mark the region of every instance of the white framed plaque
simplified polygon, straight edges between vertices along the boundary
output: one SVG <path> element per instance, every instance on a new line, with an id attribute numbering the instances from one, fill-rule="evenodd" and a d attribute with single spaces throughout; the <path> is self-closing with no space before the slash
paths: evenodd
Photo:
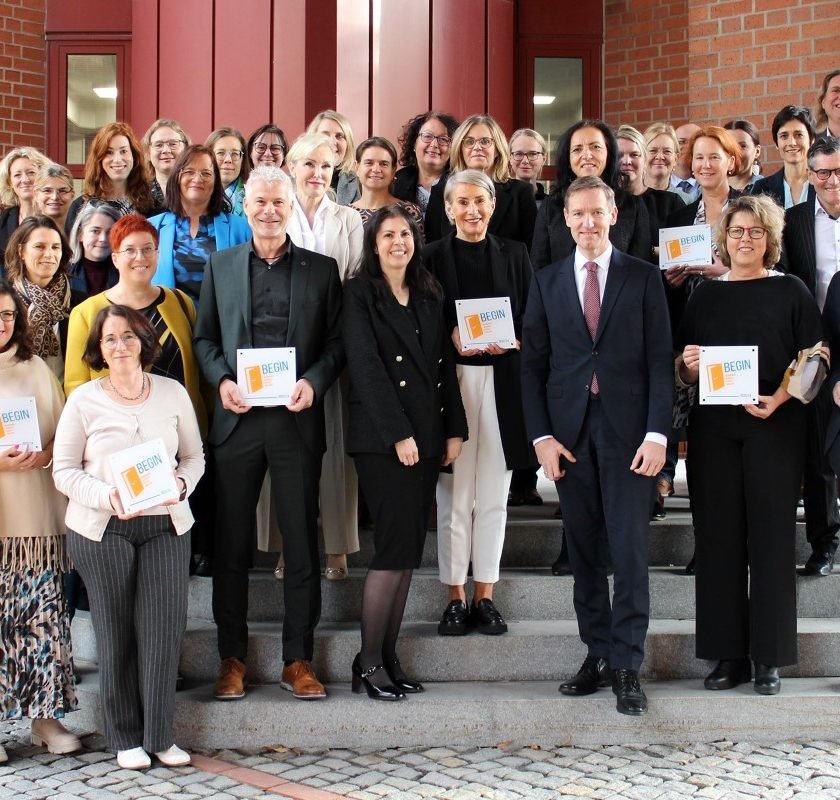
<path id="1" fill-rule="evenodd" d="M 754 404 L 758 402 L 758 346 L 711 346 L 700 348 L 699 377 L 699 402 L 704 405 L 731 405 Z"/>
<path id="2" fill-rule="evenodd" d="M 30 396 L 6 397 L 0 398 L 0 450 L 4 450 L 14 446 L 31 451 L 41 451 L 42 447 L 35 398 Z"/>
<path id="3" fill-rule="evenodd" d="M 659 261 L 660 269 L 666 269 L 675 265 L 707 265 L 712 263 L 712 237 L 711 226 L 707 224 L 667 228 L 661 228 L 659 232 Z"/>
<path id="4" fill-rule="evenodd" d="M 125 513 L 135 513 L 159 505 L 168 500 L 178 499 L 180 493 L 164 443 L 160 437 L 147 442 L 122 450 L 109 456 L 114 479 Z"/>
<path id="5" fill-rule="evenodd" d="M 237 350 L 237 382 L 241 396 L 244 402 L 252 406 L 277 406 L 289 404 L 296 380 L 296 352 L 293 348 L 254 348 Z"/>
<path id="6" fill-rule="evenodd" d="M 455 301 L 457 318 L 461 342 L 462 350 L 481 349 L 493 344 L 505 349 L 515 349 L 516 341 L 510 300 L 509 296 L 458 300 Z"/>

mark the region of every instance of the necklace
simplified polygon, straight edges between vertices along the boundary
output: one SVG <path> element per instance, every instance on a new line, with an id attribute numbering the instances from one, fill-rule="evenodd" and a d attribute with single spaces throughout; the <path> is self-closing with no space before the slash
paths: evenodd
<path id="1" fill-rule="evenodd" d="M 147 387 L 147 377 L 145 371 L 142 375 L 142 384 L 140 393 L 134 397 L 128 397 L 120 392 L 113 383 L 109 375 L 107 378 L 109 386 L 114 393 L 124 400 L 129 401 L 135 401 L 141 398 L 145 392 Z"/>

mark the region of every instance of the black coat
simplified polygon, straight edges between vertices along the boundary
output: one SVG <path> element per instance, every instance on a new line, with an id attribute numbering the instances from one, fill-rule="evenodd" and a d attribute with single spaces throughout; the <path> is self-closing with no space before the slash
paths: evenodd
<path id="1" fill-rule="evenodd" d="M 764 177 L 752 185 L 747 187 L 747 193 L 754 195 L 766 194 L 771 197 L 780 207 L 784 208 L 784 167 L 770 176 Z M 808 191 L 808 201 L 815 197 L 815 191 L 812 185 L 809 184 Z"/>
<path id="2" fill-rule="evenodd" d="M 512 179 L 504 183 L 494 181 L 496 204 L 487 231 L 494 236 L 521 242 L 530 249 L 534 231 L 537 209 L 533 188 L 530 184 L 516 179 Z M 445 214 L 444 191 L 448 173 L 432 189 L 426 216 L 426 241 L 430 243 L 444 237 L 454 229 Z"/>
<path id="3" fill-rule="evenodd" d="M 538 213 L 534 230 L 533 243 L 530 248 L 531 261 L 535 271 L 563 259 L 575 251 L 575 243 L 565 219 L 562 204 L 555 195 L 549 195 L 543 202 Z M 610 229 L 609 238 L 614 247 L 634 257 L 650 261 L 651 256 L 651 241 L 650 224 L 646 207 L 641 199 L 633 195 L 625 194 L 619 207 L 617 221 Z"/>
<path id="4" fill-rule="evenodd" d="M 412 311 L 401 306 L 391 294 L 383 302 L 378 300 L 373 283 L 363 278 L 353 278 L 345 284 L 343 307 L 343 336 L 350 381 L 349 406 L 349 429 L 346 445 L 348 453 L 394 453 L 395 442 L 414 437 L 421 458 L 442 456 L 445 451 L 445 439 L 455 437 L 467 438 L 467 424 L 458 384 L 449 333 L 444 322 L 442 301 L 412 293 L 411 304 L 421 333 L 417 335 Z"/>
<path id="5" fill-rule="evenodd" d="M 508 469 L 523 468 L 535 463 L 532 448 L 526 435 L 520 386 L 520 350 L 511 350 L 502 355 L 494 357 L 493 364 L 496 407 L 502 442 Z M 488 233 L 489 268 L 492 278 L 494 296 L 509 296 L 516 337 L 521 340 L 522 320 L 532 274 L 531 264 L 524 243 L 503 239 Z M 440 282 L 445 294 L 445 320 L 449 333 L 458 325 L 454 301 L 461 298 L 458 282 L 454 251 L 454 232 L 446 237 L 425 247 L 423 253 L 424 263 Z"/>
<path id="6" fill-rule="evenodd" d="M 782 238 L 783 254 L 778 268 L 800 278 L 814 297 L 817 292 L 817 279 L 815 227 L 816 193 L 814 193 L 803 203 L 793 206 L 785 212 L 785 225 Z M 832 350 L 833 360 L 837 359 L 840 355 Z"/>

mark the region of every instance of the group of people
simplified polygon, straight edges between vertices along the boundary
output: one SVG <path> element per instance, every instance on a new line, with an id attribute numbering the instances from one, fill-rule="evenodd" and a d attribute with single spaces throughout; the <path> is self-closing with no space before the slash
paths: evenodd
<path id="1" fill-rule="evenodd" d="M 81 746 L 60 720 L 77 706 L 64 586 L 71 563 L 86 588 L 99 651 L 106 738 L 125 769 L 190 763 L 173 739 L 174 698 L 190 571 L 211 576 L 220 665 L 213 692 L 220 701 L 244 697 L 248 683 L 248 577 L 256 544 L 275 553 L 284 596 L 282 688 L 307 701 L 327 696 L 311 662 L 321 607 L 319 517 L 329 580 L 347 578 L 347 554 L 358 550 L 359 496 L 373 522 L 374 552 L 363 583 L 360 651 L 351 665 L 352 689 L 391 702 L 424 690 L 399 664 L 398 640 L 413 570 L 420 565 L 430 510 L 437 501 L 438 567 L 445 593 L 439 635 L 504 634 L 509 628 L 494 601 L 509 505 L 542 502 L 535 488 L 538 464 L 557 485 L 565 539 L 554 572 L 570 569 L 585 662 L 559 691 L 580 696 L 611 684 L 620 713 L 644 714 L 648 705 L 639 678 L 648 623 L 647 525 L 672 489 L 677 444 L 687 428 L 689 481 L 696 534 L 697 656 L 717 662 L 705 687 L 723 690 L 755 678 L 756 692 L 779 692 L 778 668 L 797 661 L 794 524 L 803 473 L 811 575 L 831 572 L 839 525 L 835 481 L 840 372 L 829 373 L 829 344 L 840 346 L 837 222 L 840 212 L 840 111 L 837 70 L 822 85 L 823 131 L 804 107 L 781 108 L 772 131 L 785 165 L 776 175 L 754 180 L 760 149 L 751 123 L 614 130 L 598 119 L 576 122 L 559 138 L 550 193 L 538 183 L 548 150 L 539 132 L 521 128 L 508 139 L 492 116 L 426 112 L 408 120 L 398 145 L 374 136 L 355 146 L 348 119 L 333 110 L 320 113 L 290 147 L 283 130 L 270 123 L 246 137 L 227 126 L 196 145 L 174 119 L 158 119 L 140 141 L 125 122 L 105 125 L 90 144 L 83 195 L 74 200 L 70 176 L 35 150 L 17 147 L 0 162 L 5 276 L 0 283 L 0 416 L 34 397 L 40 441 L 0 448 L 0 522 L 3 635 L 0 686 L 5 718 L 31 717 L 33 741 L 61 753 Z M 757 346 L 759 398 L 743 406 L 702 405 L 696 392 L 702 347 Z M 119 492 L 111 455 L 159 441 L 172 472 L 172 490 L 149 509 L 131 512 Z M 254 404 L 238 380 L 238 362 L 250 350 L 293 347 L 295 368 L 286 404 Z M 707 223 L 715 231 L 711 263 L 658 270 L 660 228 Z M 511 316 L 511 340 L 476 344 L 460 305 L 498 298 Z M 606 580 L 610 558 L 616 572 L 612 597 Z"/>

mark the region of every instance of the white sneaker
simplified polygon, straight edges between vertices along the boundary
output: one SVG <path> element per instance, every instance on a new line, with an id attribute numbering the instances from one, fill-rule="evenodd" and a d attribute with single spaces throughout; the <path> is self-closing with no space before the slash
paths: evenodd
<path id="1" fill-rule="evenodd" d="M 56 719 L 31 719 L 31 743 L 36 746 L 45 746 L 49 752 L 55 754 L 67 754 L 80 750 L 82 746 L 79 738 L 70 732 Z"/>
<path id="2" fill-rule="evenodd" d="M 156 758 L 165 766 L 174 767 L 185 766 L 191 763 L 191 755 L 174 744 L 165 751 L 155 753 Z"/>
<path id="3" fill-rule="evenodd" d="M 2 745 L 0 745 L 0 763 L 4 763 L 8 761 L 8 757 L 6 752 Z"/>
<path id="4" fill-rule="evenodd" d="M 140 770 L 151 767 L 151 760 L 148 754 L 144 751 L 142 747 L 136 747 L 128 750 L 122 750 L 117 752 L 117 761 L 119 766 L 124 769 Z"/>

